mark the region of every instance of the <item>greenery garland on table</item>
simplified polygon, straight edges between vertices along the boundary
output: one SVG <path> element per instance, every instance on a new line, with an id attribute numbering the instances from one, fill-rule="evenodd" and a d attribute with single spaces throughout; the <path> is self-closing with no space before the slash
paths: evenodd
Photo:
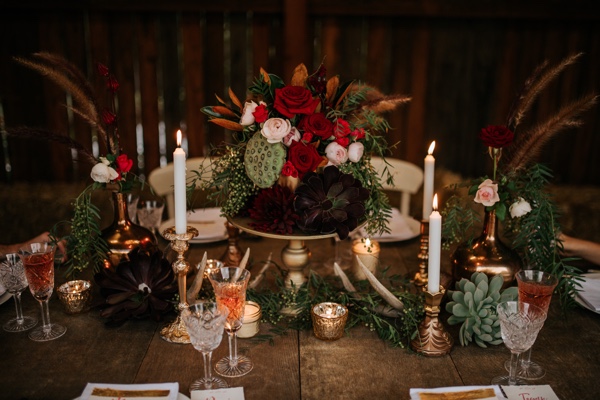
<path id="1" fill-rule="evenodd" d="M 389 342 L 391 346 L 404 348 L 417 333 L 418 327 L 424 316 L 424 305 L 422 296 L 408 292 L 409 281 L 398 275 L 392 275 L 386 278 L 390 284 L 389 290 L 404 303 L 404 309 L 403 316 L 396 318 L 384 317 L 375 311 L 381 306 L 385 306 L 385 302 L 377 292 L 368 292 L 368 281 L 356 282 L 357 289 L 360 294 L 360 298 L 345 290 L 339 283 L 337 279 L 324 278 L 312 270 L 306 284 L 292 290 L 286 289 L 283 277 L 277 276 L 276 282 L 278 290 L 262 290 L 248 289 L 247 298 L 261 305 L 263 321 L 272 324 L 271 334 L 257 336 L 255 340 L 268 340 L 273 343 L 274 335 L 281 335 L 290 330 L 307 330 L 312 328 L 311 307 L 322 302 L 335 302 L 346 306 L 350 312 L 346 327 L 347 332 L 355 326 L 362 325 L 375 332 L 382 339 Z M 297 314 L 293 316 L 282 315 L 281 311 L 287 308 L 297 310 Z"/>

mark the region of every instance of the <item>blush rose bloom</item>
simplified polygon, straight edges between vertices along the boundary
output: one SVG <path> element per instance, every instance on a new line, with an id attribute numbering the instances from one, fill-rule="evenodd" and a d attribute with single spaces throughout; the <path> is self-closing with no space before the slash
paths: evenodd
<path id="1" fill-rule="evenodd" d="M 339 165 L 345 163 L 348 159 L 348 152 L 346 148 L 334 141 L 329 144 L 325 149 L 325 152 L 330 164 L 335 165 Z"/>
<path id="2" fill-rule="evenodd" d="M 523 216 L 530 212 L 532 210 L 531 206 L 526 200 L 521 197 L 519 197 L 519 199 L 512 204 L 509 208 L 509 211 L 512 218 L 518 218 Z"/>
<path id="3" fill-rule="evenodd" d="M 90 174 L 92 179 L 96 182 L 103 183 L 107 183 L 118 178 L 120 176 L 116 170 L 104 163 L 103 159 L 102 161 L 96 164 L 92 169 Z"/>
<path id="4" fill-rule="evenodd" d="M 261 131 L 262 135 L 266 138 L 269 143 L 278 143 L 282 141 L 290 132 L 292 127 L 290 121 L 286 119 L 278 118 L 269 118 L 264 124 Z"/>
<path id="5" fill-rule="evenodd" d="M 474 201 L 482 204 L 485 206 L 492 206 L 500 200 L 498 193 L 498 184 L 493 183 L 493 181 L 489 179 L 486 179 L 478 186 L 478 190 L 475 197 Z"/>
<path id="6" fill-rule="evenodd" d="M 247 101 L 244 105 L 244 106 L 241 118 L 239 123 L 243 126 L 249 126 L 255 123 L 255 117 L 253 114 L 258 106 L 257 102 L 251 101 Z"/>
<path id="7" fill-rule="evenodd" d="M 362 157 L 364 153 L 364 146 L 362 143 L 358 142 L 353 142 L 348 148 L 348 157 L 350 161 L 355 163 L 359 161 Z"/>
<path id="8" fill-rule="evenodd" d="M 300 141 L 301 139 L 301 135 L 297 128 L 296 127 L 292 127 L 289 133 L 284 137 L 282 141 L 283 143 L 286 147 L 290 147 L 293 141 Z"/>

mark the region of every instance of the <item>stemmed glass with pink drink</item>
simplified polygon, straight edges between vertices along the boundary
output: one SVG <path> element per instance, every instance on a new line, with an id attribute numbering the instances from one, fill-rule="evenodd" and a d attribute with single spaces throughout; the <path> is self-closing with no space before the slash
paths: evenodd
<path id="1" fill-rule="evenodd" d="M 66 332 L 66 328 L 57 324 L 51 324 L 49 314 L 48 302 L 53 292 L 54 284 L 54 264 L 55 246 L 47 242 L 38 242 L 25 245 L 19 249 L 19 256 L 21 257 L 29 285 L 29 289 L 33 296 L 41 304 L 43 325 L 33 330 L 29 334 L 29 339 L 36 341 L 47 341 L 56 339 L 62 336 Z"/>

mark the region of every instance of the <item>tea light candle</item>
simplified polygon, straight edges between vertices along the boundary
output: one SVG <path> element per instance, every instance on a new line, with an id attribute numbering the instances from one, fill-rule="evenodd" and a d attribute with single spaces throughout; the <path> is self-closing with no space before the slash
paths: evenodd
<path id="1" fill-rule="evenodd" d="M 430 146 L 428 150 L 428 154 L 425 158 L 424 163 L 424 173 L 423 196 L 423 205 L 422 216 L 423 220 L 428 221 L 432 208 L 431 208 L 434 184 L 435 160 L 433 156 L 433 152 L 435 147 L 435 141 L 433 141 Z"/>
<path id="2" fill-rule="evenodd" d="M 69 281 L 58 287 L 57 294 L 63 305 L 67 314 L 75 314 L 87 311 L 89 308 L 89 303 L 91 299 L 91 284 L 89 281 L 81 280 L 75 280 L 73 281 Z"/>
<path id="3" fill-rule="evenodd" d="M 318 339 L 330 341 L 340 339 L 343 335 L 348 316 L 348 310 L 345 306 L 331 302 L 324 302 L 316 305 L 311 308 L 311 313 L 313 325 L 313 330 L 315 335 Z"/>
<path id="4" fill-rule="evenodd" d="M 260 320 L 262 316 L 261 308 L 259 304 L 251 301 L 245 301 L 243 324 L 237 333 L 237 337 L 242 338 L 250 338 L 254 336 L 258 333 L 259 329 Z"/>
<path id="5" fill-rule="evenodd" d="M 358 239 L 353 242 L 352 250 L 353 254 L 353 268 L 356 278 L 360 280 L 366 279 L 366 276 L 358 264 L 356 257 L 360 258 L 361 262 L 366 266 L 369 271 L 375 274 L 379 262 L 380 246 L 378 242 L 367 238 L 363 240 Z"/>

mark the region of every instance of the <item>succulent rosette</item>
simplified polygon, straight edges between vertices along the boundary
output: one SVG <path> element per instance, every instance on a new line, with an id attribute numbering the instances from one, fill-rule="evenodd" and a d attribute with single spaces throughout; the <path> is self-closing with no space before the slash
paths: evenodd
<path id="1" fill-rule="evenodd" d="M 327 166 L 322 174 L 310 173 L 303 178 L 302 183 L 296 190 L 295 194 L 294 207 L 300 218 L 297 224 L 301 230 L 308 233 L 327 234 L 337 232 L 341 240 L 348 237 L 349 233 L 357 227 L 359 221 L 365 214 L 365 202 L 369 197 L 369 190 L 365 189 L 360 182 L 350 174 L 341 173 L 336 166 Z"/>
<path id="2" fill-rule="evenodd" d="M 390 127 L 381 114 L 409 101 L 407 96 L 385 96 L 372 87 L 352 81 L 343 83 L 337 76 L 327 78 L 323 64 L 311 76 L 303 63 L 295 68 L 291 81 L 287 84 L 279 77 L 262 69 L 250 88 L 247 100 L 243 102 L 230 90 L 229 102 L 217 97 L 220 105 L 203 107 L 202 111 L 208 116 L 210 122 L 233 131 L 236 144 L 226 149 L 216 149 L 213 180 L 199 184 L 214 191 L 208 200 L 216 200 L 225 215 L 234 217 L 247 210 L 254 221 L 253 226 L 260 230 L 290 233 L 295 220 L 298 227 L 308 232 L 339 232 L 342 237 L 356 226 L 358 217 L 367 220 L 367 232 L 371 234 L 384 233 L 391 209 L 386 196 L 382 194 L 381 180 L 391 176 L 379 177 L 369 162 L 372 156 L 384 156 L 388 149 L 384 135 Z M 309 190 L 321 170 L 328 165 L 336 167 L 335 179 L 341 180 L 335 186 L 324 191 Z M 335 208 L 323 210 L 309 207 L 310 195 L 320 198 L 328 196 L 334 200 Z M 275 186 L 288 187 L 297 207 L 293 219 L 282 191 Z M 326 182 L 331 185 L 334 173 L 328 170 Z M 267 210 L 267 204 L 280 210 Z M 231 159 L 234 153 L 238 160 Z"/>
<path id="3" fill-rule="evenodd" d="M 163 257 L 163 253 L 159 250 L 152 251 L 139 248 L 135 248 L 128 254 L 129 260 L 121 262 L 115 270 L 103 269 L 94 276 L 95 281 L 99 285 L 101 293 L 105 298 L 105 304 L 101 310 L 101 316 L 109 319 L 109 325 L 119 325 L 131 318 L 143 318 L 150 317 L 158 321 L 162 315 L 172 310 L 172 300 L 177 291 L 177 287 L 173 271 L 169 262 Z"/>

